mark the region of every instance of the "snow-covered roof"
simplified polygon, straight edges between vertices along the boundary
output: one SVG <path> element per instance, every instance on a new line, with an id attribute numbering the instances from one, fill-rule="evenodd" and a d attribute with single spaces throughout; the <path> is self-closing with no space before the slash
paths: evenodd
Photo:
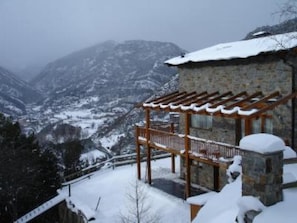
<path id="1" fill-rule="evenodd" d="M 256 56 L 262 53 L 275 52 L 283 50 L 287 50 L 293 48 L 297 46 L 297 32 L 290 32 L 292 33 L 281 34 L 262 37 L 253 39 L 219 44 L 203 49 L 180 56 L 165 61 L 166 64 L 174 66 L 184 64 L 190 62 L 203 62 L 208 61 L 229 60 L 239 58 L 247 58 L 252 56 Z"/>

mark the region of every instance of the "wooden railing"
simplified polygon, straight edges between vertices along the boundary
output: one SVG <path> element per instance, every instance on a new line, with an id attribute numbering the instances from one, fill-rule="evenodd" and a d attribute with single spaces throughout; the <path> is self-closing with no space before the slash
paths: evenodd
<path id="1" fill-rule="evenodd" d="M 190 146 L 190 150 L 189 152 L 191 156 L 205 158 L 214 160 L 214 161 L 221 157 L 224 158 L 231 158 L 237 155 L 242 155 L 242 153 L 237 146 L 213 141 L 199 138 L 191 136 L 186 136 L 189 138 Z M 174 152 L 178 154 L 183 154 L 185 147 L 185 135 L 178 134 L 154 129 L 148 129 L 149 135 L 149 145 L 157 148 L 161 148 L 166 151 L 166 148 L 170 152 Z M 140 144 L 146 144 L 147 135 L 145 127 L 136 126 L 136 136 Z"/>

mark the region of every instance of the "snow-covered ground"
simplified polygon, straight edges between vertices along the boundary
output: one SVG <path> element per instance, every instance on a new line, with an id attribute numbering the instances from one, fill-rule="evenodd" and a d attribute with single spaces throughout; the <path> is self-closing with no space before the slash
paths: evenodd
<path id="1" fill-rule="evenodd" d="M 110 168 L 96 172 L 92 175 L 90 179 L 85 179 L 71 185 L 71 197 L 67 198 L 68 204 L 72 204 L 73 210 L 76 211 L 81 210 L 88 218 L 95 217 L 94 223 L 99 223 L 121 222 L 121 214 L 126 214 L 130 206 L 132 205 L 127 196 L 131 193 L 135 184 L 137 178 L 136 173 L 136 165 L 127 165 L 113 169 Z M 160 222 L 166 222 L 185 223 L 190 222 L 190 211 L 189 204 L 185 201 L 161 191 L 146 184 L 141 181 L 140 183 L 145 191 L 146 195 L 145 203 L 151 206 L 149 210 L 151 214 L 160 216 Z M 168 158 L 157 160 L 152 162 L 152 174 L 153 178 L 162 177 L 174 178 L 179 176 L 170 173 L 171 160 Z M 142 177 L 144 177 L 146 165 L 142 162 Z M 60 193 L 68 194 L 68 189 L 66 186 Z M 177 171 L 179 168 L 179 158 L 176 159 Z M 99 198 L 100 202 L 97 211 L 96 208 Z"/>
<path id="2" fill-rule="evenodd" d="M 75 183 L 71 186 L 71 196 L 66 199 L 75 212 L 79 210 L 85 214 L 88 219 L 95 217 L 94 222 L 121 222 L 121 215 L 131 210 L 131 202 L 127 197 L 135 190 L 136 174 L 136 165 L 128 165 L 113 169 L 109 168 L 94 173 L 91 177 Z M 240 175 L 234 182 L 230 181 L 219 193 L 211 193 L 189 198 L 188 201 L 197 202 L 203 202 L 203 207 L 193 222 L 206 223 L 230 223 L 243 222 L 244 213 L 249 210 L 262 211 L 254 220 L 255 223 L 277 223 L 282 222 L 291 223 L 296 222 L 297 214 L 296 215 L 297 188 L 289 188 L 283 190 L 284 200 L 266 208 L 256 197 L 241 195 L 241 175 Z M 170 195 L 146 184 L 141 181 L 140 183 L 143 187 L 147 196 L 146 202 L 150 205 L 152 215 L 158 215 L 161 217 L 160 222 L 190 222 L 190 209 L 189 205 L 186 201 Z M 160 178 L 178 178 L 178 173 L 173 175 L 170 171 L 171 161 L 168 157 L 167 159 L 156 160 L 152 162 L 152 175 L 153 179 Z M 284 165 L 283 183 L 295 182 L 297 178 L 297 164 L 293 163 Z M 236 171 L 241 173 L 241 161 L 240 157 L 234 157 L 234 162 L 227 171 L 235 172 Z M 283 145 L 284 149 L 283 153 L 285 158 L 296 158 L 296 153 L 290 148 Z M 145 177 L 146 163 L 142 163 L 142 177 Z M 67 186 L 59 193 L 67 196 L 68 190 Z M 179 159 L 176 159 L 177 169 L 179 171 Z M 270 140 L 269 147 L 276 144 Z M 101 199 L 97 211 L 96 209 L 99 199 Z"/>

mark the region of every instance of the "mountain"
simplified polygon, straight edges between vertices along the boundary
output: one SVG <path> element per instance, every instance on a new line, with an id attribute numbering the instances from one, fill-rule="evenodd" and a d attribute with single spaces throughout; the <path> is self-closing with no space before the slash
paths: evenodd
<path id="1" fill-rule="evenodd" d="M 295 18 L 293 19 L 287 20 L 279 24 L 271 26 L 263 26 L 259 27 L 252 31 L 248 33 L 244 39 L 249 39 L 253 38 L 253 34 L 259 32 L 264 31 L 273 34 L 279 34 L 291 32 L 297 31 L 297 18 Z"/>
<path id="2" fill-rule="evenodd" d="M 31 87 L 29 84 L 23 81 L 14 74 L 6 69 L 0 66 L 0 111 L 7 114 L 17 116 L 26 114 L 26 105 L 37 101 L 42 98 L 39 92 Z"/>
<path id="3" fill-rule="evenodd" d="M 173 68 L 166 67 L 163 63 L 166 59 L 180 54 L 183 50 L 173 44 L 169 43 L 135 40 L 137 41 L 128 41 L 118 44 L 114 42 L 110 41 L 85 49 L 67 56 L 47 65 L 43 71 L 32 81 L 33 85 L 47 96 L 48 100 L 46 100 L 43 106 L 50 107 L 60 104 L 64 104 L 66 98 L 68 104 L 73 104 L 84 98 L 98 97 L 96 104 L 105 107 L 115 107 L 109 103 L 115 99 L 118 105 L 125 103 L 132 104 L 149 96 L 157 89 L 170 80 L 170 79 L 177 71 Z"/>
<path id="4" fill-rule="evenodd" d="M 69 124 L 80 128 L 80 139 L 91 137 L 98 144 L 111 148 L 120 142 L 120 147 L 124 147 L 130 142 L 134 135 L 133 126 L 138 120 L 143 120 L 140 117 L 139 111 L 135 111 L 134 106 L 139 102 L 143 101 L 160 90 L 166 83 L 176 79 L 177 69 L 164 65 L 164 61 L 181 54 L 184 50 L 171 43 L 151 41 L 135 40 L 119 43 L 108 41 L 71 54 L 65 57 L 59 59 L 47 65 L 35 79 L 30 83 L 45 95 L 46 99 L 36 106 L 32 107 L 30 116 L 32 119 L 39 120 L 34 129 L 41 129 L 49 125 L 56 129 L 58 127 L 52 123 Z M 50 135 L 54 132 L 48 127 L 46 131 L 42 131 L 43 138 L 50 139 L 57 138 Z M 172 81 L 175 88 L 177 86 L 177 82 Z"/>

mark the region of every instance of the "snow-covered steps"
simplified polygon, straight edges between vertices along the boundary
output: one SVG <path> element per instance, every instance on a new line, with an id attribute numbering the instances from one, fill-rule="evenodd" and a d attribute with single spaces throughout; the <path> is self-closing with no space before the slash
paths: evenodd
<path id="1" fill-rule="evenodd" d="M 25 223 L 33 219 L 51 208 L 62 202 L 68 196 L 64 194 L 60 194 L 58 195 L 50 200 L 49 200 L 38 207 L 34 209 L 14 222 L 15 223 Z"/>

